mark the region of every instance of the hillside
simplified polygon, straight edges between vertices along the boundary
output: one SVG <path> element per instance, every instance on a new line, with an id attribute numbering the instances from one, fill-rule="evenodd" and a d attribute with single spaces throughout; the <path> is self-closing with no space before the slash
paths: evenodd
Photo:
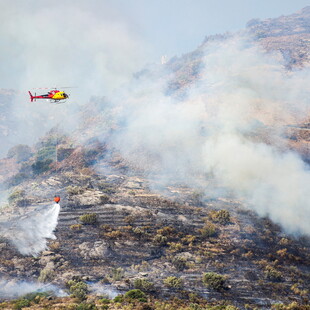
<path id="1" fill-rule="evenodd" d="M 260 44 L 268 51 L 280 51 L 286 64 L 289 69 L 298 68 L 305 66 L 309 66 L 310 58 L 309 46 L 310 44 L 310 7 L 306 7 L 299 12 L 288 16 L 284 16 L 274 19 L 269 19 L 262 21 L 255 19 L 248 22 L 247 27 L 248 31 L 257 38 Z"/>
<path id="2" fill-rule="evenodd" d="M 215 104 L 217 109 L 198 109 L 205 96 L 213 103 L 214 98 L 227 99 L 216 88 L 222 82 L 214 81 L 206 93 L 199 93 L 200 84 L 208 83 L 210 78 L 204 71 L 209 64 L 205 59 L 208 49 L 218 42 L 230 42 L 234 34 L 208 36 L 194 52 L 170 60 L 163 68 L 150 67 L 136 74 L 134 79 L 142 91 L 136 102 L 133 97 L 115 106 L 110 98 L 91 98 L 88 103 L 79 107 L 72 117 L 79 120 L 79 126 L 70 135 L 56 125 L 31 146 L 20 144 L 11 147 L 6 156 L 0 160 L 0 182 L 6 202 L 0 206 L 0 309 L 134 309 L 141 310 L 178 309 L 182 310 L 197 309 L 249 309 L 300 310 L 309 309 L 310 257 L 310 239 L 299 219 L 307 221 L 308 209 L 307 184 L 310 159 L 310 114 L 295 115 L 288 107 L 286 114 L 286 95 L 269 88 L 271 95 L 265 97 L 265 84 L 258 81 L 259 88 L 244 88 L 252 82 L 247 66 L 241 68 L 245 75 L 218 75 L 227 79 L 223 92 L 237 81 L 250 77 L 236 92 L 241 102 L 247 107 L 238 114 L 236 106 Z M 247 44 L 253 41 L 269 55 L 280 52 L 284 83 L 287 75 L 309 67 L 310 27 L 310 7 L 294 14 L 266 20 L 251 20 L 242 34 L 247 36 Z M 14 91 L 0 90 L 0 108 L 3 113 L 0 131 L 2 138 L 15 129 L 10 122 L 10 109 Z M 59 217 L 54 239 L 47 227 L 51 226 L 53 196 L 57 194 L 61 197 Z M 164 96 L 158 96 L 156 87 L 148 93 L 144 86 L 162 80 L 164 75 Z M 260 73 L 272 73 L 267 83 L 274 78 L 273 63 L 254 63 L 253 67 L 263 67 Z M 206 163 L 201 164 L 200 150 L 204 158 L 216 157 L 214 167 L 202 171 Z M 42 291 L 13 301 L 26 286 Z M 37 254 L 35 240 L 45 243 L 48 237 L 48 247 Z M 292 98 L 302 105 L 304 99 L 302 94 Z M 240 163 L 247 162 L 251 155 L 255 160 L 244 167 Z M 218 117 L 217 110 L 224 110 L 223 119 Z M 221 149 L 219 153 L 206 152 L 208 148 L 212 150 Z M 230 98 L 236 94 L 232 91 L 227 93 L 231 104 Z M 242 170 L 243 180 L 235 171 Z M 201 95 L 198 101 L 191 93 Z M 223 67 L 217 67 L 213 72 L 217 73 Z M 253 107 L 248 108 L 248 102 L 253 102 Z M 232 142 L 237 141 L 237 152 Z M 295 203 L 295 190 L 299 200 Z M 234 116 L 238 124 L 233 126 Z"/>

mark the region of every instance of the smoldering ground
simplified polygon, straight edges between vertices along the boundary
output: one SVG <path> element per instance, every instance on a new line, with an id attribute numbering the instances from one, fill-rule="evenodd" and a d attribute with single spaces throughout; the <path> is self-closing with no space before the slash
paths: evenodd
<path id="1" fill-rule="evenodd" d="M 36 292 L 48 292 L 52 294 L 61 297 L 67 295 L 63 290 L 56 286 L 51 284 L 45 284 L 37 282 L 31 282 L 31 281 L 2 278 L 0 278 L 0 298 L 5 299 L 12 299 L 17 298 L 26 294 Z"/>
<path id="2" fill-rule="evenodd" d="M 111 139 L 114 146 L 121 151 L 124 157 L 135 164 L 145 167 L 150 179 L 165 185 L 174 182 L 184 183 L 190 186 L 203 188 L 207 196 L 217 196 L 218 192 L 201 182 L 201 175 L 205 180 L 212 180 L 229 192 L 245 200 L 249 206 L 263 216 L 267 215 L 291 233 L 301 233 L 310 234 L 308 220 L 310 213 L 310 174 L 309 169 L 297 153 L 290 149 L 284 132 L 287 125 L 301 123 L 309 113 L 309 92 L 310 70 L 306 68 L 302 70 L 287 72 L 279 54 L 267 54 L 251 39 L 241 35 L 236 35 L 229 39 L 204 45 L 203 69 L 200 73 L 201 78 L 187 89 L 186 99 L 180 100 L 166 94 L 168 80 L 144 78 L 140 77 L 121 98 L 117 103 L 122 108 L 118 118 L 119 128 Z"/>

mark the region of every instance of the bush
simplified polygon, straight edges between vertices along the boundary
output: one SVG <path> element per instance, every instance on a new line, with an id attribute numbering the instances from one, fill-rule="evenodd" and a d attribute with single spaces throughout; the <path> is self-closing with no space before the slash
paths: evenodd
<path id="1" fill-rule="evenodd" d="M 282 273 L 274 268 L 275 267 L 270 266 L 266 266 L 265 269 L 265 275 L 268 280 L 278 282 L 276 281 L 281 281 L 283 277 L 282 278 Z"/>
<path id="2" fill-rule="evenodd" d="M 157 234 L 159 234 L 165 236 L 170 236 L 175 233 L 175 229 L 174 228 L 169 226 L 166 226 L 162 228 L 157 230 Z"/>
<path id="3" fill-rule="evenodd" d="M 9 195 L 8 200 L 9 203 L 13 203 L 14 201 L 25 197 L 25 191 L 21 189 L 16 189 Z"/>
<path id="4" fill-rule="evenodd" d="M 97 214 L 93 213 L 88 213 L 90 214 L 85 214 L 79 217 L 79 220 L 83 223 L 81 224 L 87 225 L 91 225 L 97 223 Z"/>
<path id="5" fill-rule="evenodd" d="M 69 186 L 66 189 L 66 193 L 67 191 L 68 195 L 74 196 L 72 195 L 77 195 L 81 194 L 86 190 L 83 187 L 79 186 Z"/>
<path id="6" fill-rule="evenodd" d="M 183 282 L 182 279 L 178 278 L 174 276 L 170 276 L 163 280 L 165 286 L 169 287 L 170 288 L 177 288 L 177 289 L 182 287 L 183 286 Z"/>
<path id="7" fill-rule="evenodd" d="M 186 245 L 192 246 L 196 239 L 196 236 L 192 235 L 187 235 L 181 239 L 182 243 Z"/>
<path id="8" fill-rule="evenodd" d="M 95 310 L 98 308 L 94 305 L 96 304 L 90 303 L 83 303 L 79 304 L 76 308 L 76 310 Z"/>
<path id="9" fill-rule="evenodd" d="M 218 211 L 211 211 L 209 214 L 209 218 L 213 221 L 219 223 L 223 225 L 230 223 L 230 214 L 228 210 L 222 210 Z"/>
<path id="10" fill-rule="evenodd" d="M 88 291 L 88 289 L 87 284 L 81 281 L 75 280 L 71 280 L 67 282 L 67 286 L 68 286 L 72 297 L 75 297 L 80 299 L 81 300 L 87 299 L 86 298 Z"/>
<path id="11" fill-rule="evenodd" d="M 154 290 L 154 284 L 148 280 L 139 278 L 134 280 L 134 287 L 135 289 L 139 289 L 144 291 L 149 292 Z"/>
<path id="12" fill-rule="evenodd" d="M 101 195 L 100 198 L 100 203 L 102 204 L 106 204 L 110 202 L 110 200 L 109 196 L 105 195 Z"/>
<path id="13" fill-rule="evenodd" d="M 176 269 L 178 271 L 183 271 L 186 267 L 187 269 L 186 259 L 181 257 L 174 257 L 172 260 L 172 264 Z"/>
<path id="14" fill-rule="evenodd" d="M 118 303 L 122 303 L 124 299 L 124 296 L 123 295 L 120 295 L 116 296 L 113 300 L 115 303 L 120 302 Z"/>
<path id="15" fill-rule="evenodd" d="M 103 234 L 104 237 L 108 239 L 114 240 L 119 239 L 123 236 L 123 233 L 119 230 L 112 230 L 114 231 L 107 232 Z"/>
<path id="16" fill-rule="evenodd" d="M 75 231 L 80 231 L 82 229 L 82 225 L 80 224 L 74 224 L 70 226 L 70 230 Z"/>
<path id="17" fill-rule="evenodd" d="M 98 301 L 102 304 L 110 304 L 111 302 L 111 300 L 107 298 L 103 298 Z"/>
<path id="18" fill-rule="evenodd" d="M 217 235 L 218 231 L 215 225 L 211 223 L 207 222 L 203 228 L 198 231 L 201 233 L 202 237 L 206 238 L 215 237 Z"/>
<path id="19" fill-rule="evenodd" d="M 34 293 L 29 293 L 23 296 L 23 299 L 27 299 L 28 301 L 32 301 L 38 304 L 42 297 L 43 298 L 53 295 L 53 292 L 32 292 Z"/>
<path id="20" fill-rule="evenodd" d="M 152 242 L 153 244 L 162 246 L 167 245 L 167 237 L 160 234 L 156 234 L 153 239 Z"/>
<path id="21" fill-rule="evenodd" d="M 283 304 L 275 304 L 271 306 L 271 309 L 274 310 L 308 310 L 309 308 L 309 306 L 307 305 L 301 305 L 294 301 L 294 302 L 291 303 L 287 305 Z"/>
<path id="22" fill-rule="evenodd" d="M 215 290 L 220 290 L 224 288 L 225 280 L 226 282 L 226 277 L 216 273 L 212 272 L 208 272 L 203 275 L 203 279 L 202 280 L 205 285 L 209 288 L 211 288 Z"/>
<path id="23" fill-rule="evenodd" d="M 146 301 L 146 294 L 139 289 L 134 289 L 132 290 L 131 290 L 125 293 L 124 297 L 126 298 L 124 299 L 136 299 L 142 301 Z"/>
<path id="24" fill-rule="evenodd" d="M 22 299 L 18 300 L 15 304 L 13 308 L 17 310 L 19 310 L 25 307 L 26 307 L 30 306 L 31 302 L 29 300 L 25 299 Z"/>
<path id="25" fill-rule="evenodd" d="M 54 161 L 51 159 L 46 159 L 44 160 L 38 160 L 33 164 L 31 165 L 33 173 L 36 175 L 42 174 L 50 169 L 50 164 Z"/>
<path id="26" fill-rule="evenodd" d="M 184 249 L 184 245 L 182 243 L 178 242 L 170 242 L 168 243 L 169 247 L 169 251 L 172 253 L 182 252 Z"/>

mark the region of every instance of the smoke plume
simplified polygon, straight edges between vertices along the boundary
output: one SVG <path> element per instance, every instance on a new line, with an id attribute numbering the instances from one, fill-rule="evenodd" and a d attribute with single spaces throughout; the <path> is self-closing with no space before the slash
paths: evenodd
<path id="1" fill-rule="evenodd" d="M 37 282 L 23 281 L 10 279 L 0 278 L 0 298 L 8 299 L 12 299 L 17 298 L 26 294 L 34 292 L 50 292 L 57 296 L 62 297 L 67 295 L 63 290 L 56 286 L 51 284 L 45 284 Z"/>
<path id="2" fill-rule="evenodd" d="M 253 209 L 263 216 L 269 215 L 271 219 L 283 226 L 289 232 L 310 234 L 308 219 L 310 215 L 310 200 L 309 194 L 310 174 L 308 168 L 297 153 L 290 149 L 284 133 L 287 125 L 302 122 L 309 112 L 309 92 L 310 70 L 306 69 L 294 72 L 286 72 L 278 54 L 267 54 L 249 39 L 238 36 L 225 40 L 204 45 L 203 69 L 200 73 L 201 78 L 190 86 L 186 85 L 181 90 L 185 99 L 180 100 L 173 96 L 166 96 L 168 81 L 140 77 L 130 88 L 130 92 L 123 94 L 119 104 L 121 112 L 118 121 L 120 128 L 113 137 L 114 144 L 126 158 L 135 164 L 144 166 L 150 177 L 166 185 L 172 182 L 181 182 L 190 186 L 203 188 L 207 196 L 214 196 L 218 194 L 211 185 L 215 183 L 228 193 L 232 193 L 243 199 Z M 162 76 L 167 76 L 167 72 L 162 72 Z"/>
<path id="3" fill-rule="evenodd" d="M 6 218 L 5 221 L 0 222 L 0 235 L 8 239 L 10 243 L 16 247 L 21 254 L 26 255 L 31 255 L 36 256 L 47 247 L 47 239 L 56 239 L 54 232 L 57 224 L 60 207 L 57 203 L 50 206 L 41 206 L 30 212 L 10 218 Z"/>

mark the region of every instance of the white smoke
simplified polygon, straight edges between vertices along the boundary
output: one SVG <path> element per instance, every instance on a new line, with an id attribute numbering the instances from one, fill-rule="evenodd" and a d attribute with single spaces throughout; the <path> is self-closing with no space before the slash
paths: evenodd
<path id="1" fill-rule="evenodd" d="M 37 282 L 26 281 L 22 281 L 14 279 L 8 279 L 0 278 L 0 298 L 9 299 L 14 299 L 29 293 L 38 292 L 51 292 L 55 295 L 59 297 L 63 297 L 67 295 L 63 290 L 56 286 L 52 284 L 45 284 Z"/>
<path id="2" fill-rule="evenodd" d="M 59 204 L 53 204 L 55 205 L 43 206 L 38 207 L 34 210 L 22 215 L 15 216 L 12 218 L 6 218 L 5 221 L 0 222 L 0 235 L 8 239 L 18 250 L 22 255 L 31 255 L 35 256 L 47 248 L 47 239 L 56 239 L 54 231 L 57 225 L 60 208 Z"/>
<path id="3" fill-rule="evenodd" d="M 201 176 L 208 182 L 214 178 L 218 184 L 242 198 L 261 215 L 269 215 L 271 219 L 280 224 L 289 232 L 299 232 L 310 234 L 308 222 L 310 214 L 310 175 L 309 170 L 297 153 L 289 149 L 284 133 L 286 125 L 301 122 L 309 113 L 309 95 L 310 69 L 293 72 L 285 72 L 278 56 L 265 53 L 249 39 L 236 36 L 228 40 L 206 44 L 203 62 L 204 66 L 199 81 L 187 89 L 187 99 L 182 101 L 164 95 L 168 83 L 156 80 L 146 81 L 142 78 L 132 86 L 130 93 L 125 93 L 120 101 L 121 113 L 119 121 L 121 128 L 116 132 L 113 140 L 116 146 L 127 159 L 149 171 L 151 179 L 158 178 L 166 185 L 172 181 L 186 183 L 191 186 L 204 186 L 205 182 L 201 182 Z M 211 195 L 212 187 L 204 187 L 207 194 Z"/>
<path id="4" fill-rule="evenodd" d="M 121 292 L 112 286 L 110 285 L 105 285 L 98 282 L 96 283 L 88 282 L 90 283 L 87 283 L 89 291 L 93 294 L 105 296 L 111 299 L 112 299 L 121 294 Z"/>

